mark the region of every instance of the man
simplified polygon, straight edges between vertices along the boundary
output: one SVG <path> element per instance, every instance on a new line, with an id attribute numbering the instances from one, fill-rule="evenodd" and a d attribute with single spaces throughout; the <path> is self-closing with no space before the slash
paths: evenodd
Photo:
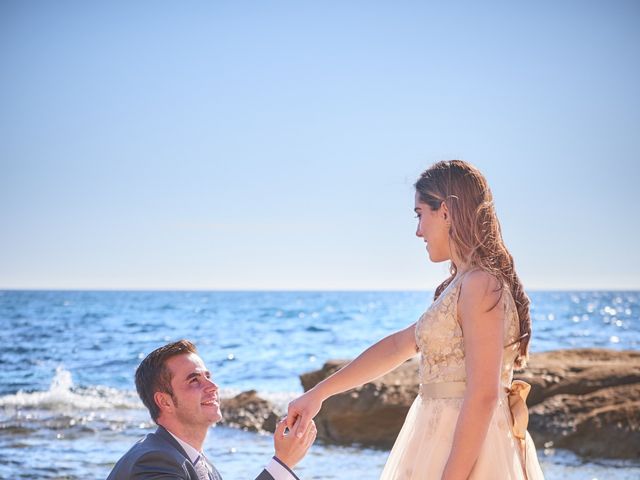
<path id="1" fill-rule="evenodd" d="M 190 480 L 223 480 L 219 473 L 203 454 L 202 449 L 209 427 L 221 420 L 222 416 L 219 405 L 218 388 L 192 343 L 186 340 L 181 340 L 156 349 L 147 356 L 136 370 L 135 378 L 138 394 L 158 427 L 155 433 L 149 434 L 133 446 L 116 464 L 107 480 L 171 480 L 175 479 Z M 301 438 L 292 434 L 285 435 L 286 421 L 278 423 L 274 436 L 275 455 L 255 480 L 300 480 L 291 470 L 304 456 L 316 437 L 316 425 L 310 425 Z"/>

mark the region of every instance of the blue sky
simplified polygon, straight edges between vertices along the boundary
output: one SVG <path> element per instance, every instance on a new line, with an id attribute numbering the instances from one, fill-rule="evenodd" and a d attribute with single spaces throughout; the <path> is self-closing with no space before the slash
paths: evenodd
<path id="1" fill-rule="evenodd" d="M 0 170 L 0 288 L 221 289 L 432 289 L 446 274 L 446 264 L 431 264 L 415 232 L 412 185 L 421 171 L 440 159 L 460 158 L 476 164 L 489 179 L 506 242 L 525 286 L 534 289 L 640 289 L 639 219 L 637 193 L 640 188 L 640 5 L 636 2 L 350 2 L 39 2 L 5 1 L 0 4 Z"/>

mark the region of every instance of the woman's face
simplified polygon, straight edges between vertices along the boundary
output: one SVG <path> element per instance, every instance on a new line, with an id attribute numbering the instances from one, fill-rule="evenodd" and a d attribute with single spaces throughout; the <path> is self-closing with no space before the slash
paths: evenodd
<path id="1" fill-rule="evenodd" d="M 448 211 L 446 205 L 442 204 L 438 210 L 433 211 L 429 205 L 421 202 L 418 194 L 416 191 L 415 200 L 415 210 L 418 220 L 416 235 L 424 240 L 429 257 L 432 262 L 439 262 L 446 261 L 451 259 L 451 254 L 449 242 L 449 226 L 447 225 Z"/>

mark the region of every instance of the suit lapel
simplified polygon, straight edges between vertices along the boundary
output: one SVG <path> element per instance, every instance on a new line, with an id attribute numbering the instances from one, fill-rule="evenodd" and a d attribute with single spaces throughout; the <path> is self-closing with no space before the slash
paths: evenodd
<path id="1" fill-rule="evenodd" d="M 187 453 L 171 434 L 162 426 L 158 426 L 158 428 L 155 433 L 157 435 L 166 441 L 179 451 L 185 458 L 189 462 L 189 466 L 193 469 L 193 466 L 189 457 Z M 209 460 L 206 456 L 203 455 L 204 459 L 211 468 L 213 475 L 208 475 L 214 480 L 222 480 L 222 478 L 217 470 Z M 193 471 L 195 476 L 195 469 L 194 471 Z"/>
<path id="2" fill-rule="evenodd" d="M 190 462 L 189 456 L 179 443 L 176 440 L 164 427 L 159 426 L 155 433 L 157 435 L 173 446 L 176 449 Z"/>

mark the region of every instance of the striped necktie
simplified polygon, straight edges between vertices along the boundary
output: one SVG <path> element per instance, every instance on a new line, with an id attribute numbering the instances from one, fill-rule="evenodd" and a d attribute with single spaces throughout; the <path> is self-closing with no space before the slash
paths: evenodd
<path id="1" fill-rule="evenodd" d="M 211 480 L 211 477 L 209 473 L 209 470 L 206 464 L 206 461 L 201 454 L 196 460 L 194 464 L 194 467 L 199 480 Z"/>

